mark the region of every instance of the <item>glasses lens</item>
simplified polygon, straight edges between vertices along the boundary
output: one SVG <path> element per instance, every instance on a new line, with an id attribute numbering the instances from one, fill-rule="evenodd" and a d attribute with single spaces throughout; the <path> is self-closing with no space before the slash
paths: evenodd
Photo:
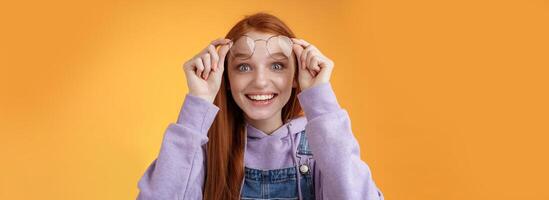
<path id="1" fill-rule="evenodd" d="M 285 36 L 274 36 L 276 37 L 271 37 L 267 43 L 267 49 L 272 58 L 279 60 L 290 58 L 292 51 L 292 44 L 293 44 L 290 38 Z"/>
<path id="2" fill-rule="evenodd" d="M 231 52 L 231 56 L 232 56 L 234 60 L 235 58 L 240 59 L 246 59 L 251 57 L 254 49 L 254 41 L 250 38 L 246 36 L 242 36 L 233 43 L 233 45 L 230 50 Z"/>

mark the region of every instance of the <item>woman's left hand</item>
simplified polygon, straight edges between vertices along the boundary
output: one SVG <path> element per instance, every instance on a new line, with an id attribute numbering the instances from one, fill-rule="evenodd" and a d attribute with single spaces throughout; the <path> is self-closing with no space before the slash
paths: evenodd
<path id="1" fill-rule="evenodd" d="M 293 43 L 294 41 L 293 49 L 298 59 L 299 76 L 298 79 L 301 91 L 320 84 L 329 82 L 332 71 L 334 66 L 334 62 L 325 56 L 314 46 L 302 39 L 292 38 Z"/>

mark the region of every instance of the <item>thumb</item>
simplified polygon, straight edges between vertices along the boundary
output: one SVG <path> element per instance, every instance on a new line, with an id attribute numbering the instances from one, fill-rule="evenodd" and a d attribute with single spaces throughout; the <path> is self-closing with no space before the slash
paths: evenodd
<path id="1" fill-rule="evenodd" d="M 297 61 L 299 69 L 301 69 L 304 67 L 302 66 L 301 65 L 302 62 L 300 61 L 301 55 L 303 51 L 304 50 L 302 46 L 297 44 L 294 44 L 292 48 L 295 53 L 297 57 Z"/>
<path id="2" fill-rule="evenodd" d="M 219 50 L 219 55 L 218 68 L 224 69 L 224 62 L 227 54 L 230 48 L 231 47 L 232 47 L 233 42 L 231 42 L 228 44 L 222 45 Z"/>

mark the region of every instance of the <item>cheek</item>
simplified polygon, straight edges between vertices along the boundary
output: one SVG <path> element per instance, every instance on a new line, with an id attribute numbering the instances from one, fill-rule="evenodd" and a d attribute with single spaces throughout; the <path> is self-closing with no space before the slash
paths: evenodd
<path id="1" fill-rule="evenodd" d="M 247 77 L 243 76 L 239 76 L 229 73 L 228 76 L 231 92 L 233 93 L 233 97 L 236 93 L 237 94 L 246 88 L 249 83 L 249 81 Z"/>
<path id="2" fill-rule="evenodd" d="M 298 74 L 298 69 L 296 64 L 295 64 L 294 60 L 291 60 L 288 66 L 289 76 L 290 76 L 292 80 L 293 79 L 298 75 L 297 72 Z"/>
<path id="3" fill-rule="evenodd" d="M 275 82 L 276 86 L 284 96 L 289 96 L 291 93 L 293 86 L 293 78 L 294 78 L 292 73 L 286 73 L 286 74 L 278 76 Z"/>
<path id="4" fill-rule="evenodd" d="M 296 73 L 295 72 L 295 68 L 288 68 L 288 69 L 285 73 L 280 75 L 280 83 L 285 87 L 283 88 L 292 87 L 292 84 L 295 78 Z"/>

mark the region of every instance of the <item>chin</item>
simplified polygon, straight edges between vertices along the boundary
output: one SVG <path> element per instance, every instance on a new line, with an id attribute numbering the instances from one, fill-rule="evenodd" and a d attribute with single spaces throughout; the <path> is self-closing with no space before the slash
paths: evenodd
<path id="1" fill-rule="evenodd" d="M 276 112 L 264 112 L 257 110 L 253 110 L 255 111 L 251 111 L 245 112 L 246 116 L 251 120 L 257 121 L 260 120 L 266 120 L 272 118 L 275 113 Z"/>

